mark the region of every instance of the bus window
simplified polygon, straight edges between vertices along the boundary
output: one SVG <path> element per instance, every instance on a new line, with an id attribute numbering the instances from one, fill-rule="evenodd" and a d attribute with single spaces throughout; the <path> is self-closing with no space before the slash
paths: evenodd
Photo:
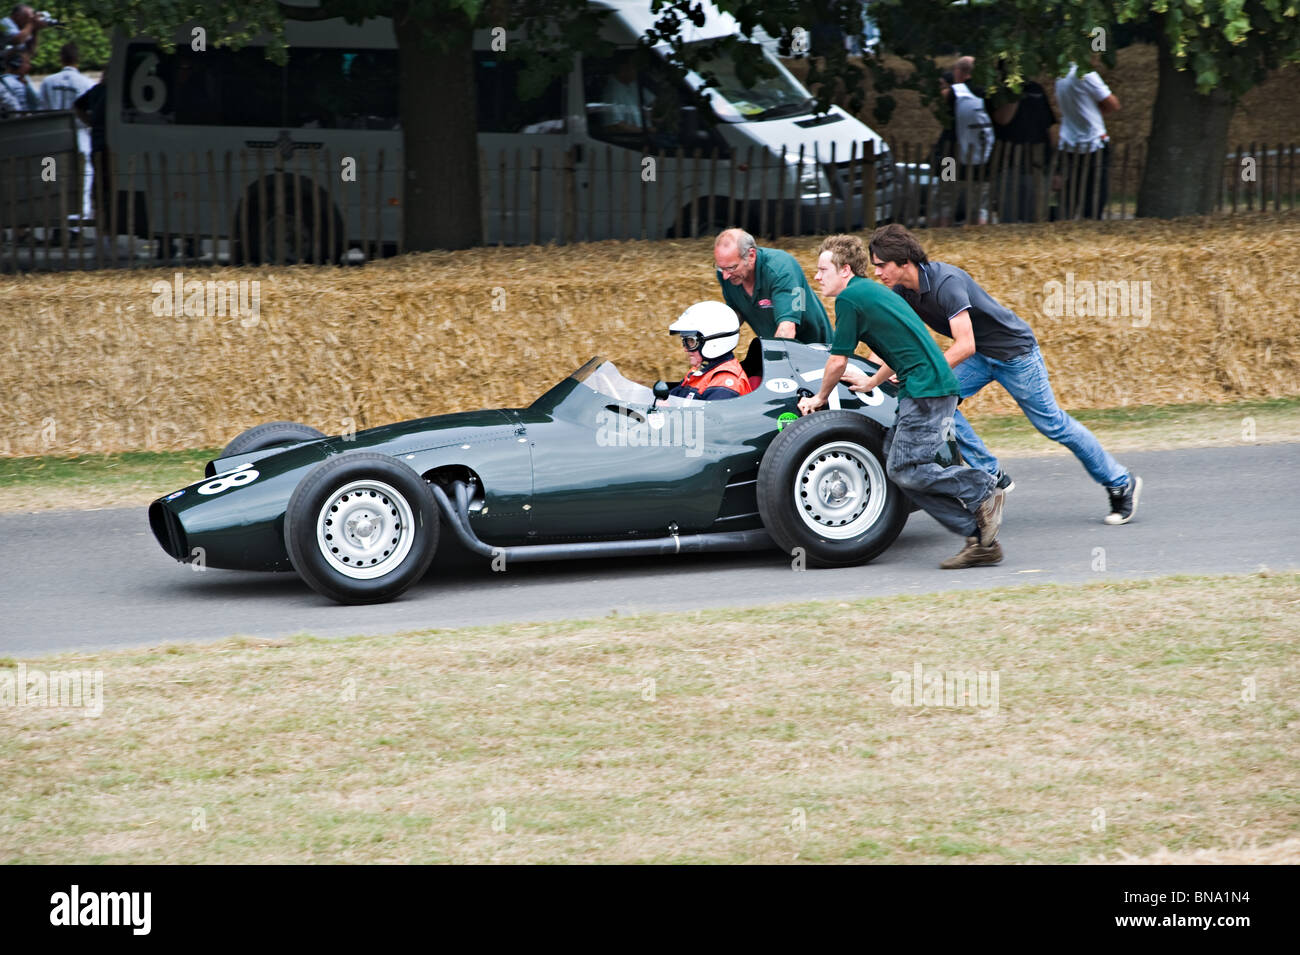
<path id="1" fill-rule="evenodd" d="M 394 50 L 349 50 L 324 48 L 295 48 L 290 51 L 287 100 L 288 112 L 286 126 L 303 128 L 333 128 L 391 130 L 400 128 L 398 100 L 398 53 Z"/>
<path id="2" fill-rule="evenodd" d="M 283 70 L 266 60 L 263 49 L 251 48 L 237 51 L 218 49 L 196 54 L 181 47 L 168 54 L 153 44 L 133 44 L 128 48 L 122 106 L 122 122 L 178 125 L 283 126 Z"/>
<path id="3" fill-rule="evenodd" d="M 492 53 L 475 53 L 475 62 L 479 132 L 490 133 L 556 134 L 565 132 L 564 83 L 562 78 L 555 78 L 539 96 L 522 101 L 518 92 L 520 64 L 497 59 Z"/>
<path id="4" fill-rule="evenodd" d="M 279 67 L 266 58 L 264 47 L 236 50 L 215 49 L 196 54 L 181 47 L 167 54 L 153 44 L 133 44 L 128 48 L 122 107 L 122 122 L 198 126 L 321 128 L 388 130 L 399 129 L 397 52 L 393 50 L 349 50 L 322 48 L 292 48 L 287 67 Z"/>

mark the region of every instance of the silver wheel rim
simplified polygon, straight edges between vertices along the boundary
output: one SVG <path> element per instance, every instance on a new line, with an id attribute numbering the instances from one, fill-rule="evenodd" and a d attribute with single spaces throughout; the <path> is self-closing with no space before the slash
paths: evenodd
<path id="1" fill-rule="evenodd" d="M 357 480 L 349 483 L 333 492 L 319 511 L 316 524 L 318 546 L 322 555 L 332 568 L 351 579 L 366 580 L 381 577 L 400 567 L 413 546 L 415 524 L 411 507 L 403 495 L 387 484 L 373 480 Z"/>
<path id="2" fill-rule="evenodd" d="M 852 442 L 836 442 L 819 447 L 806 457 L 796 471 L 793 489 L 796 508 L 803 523 L 820 536 L 838 541 L 858 537 L 878 520 L 884 508 L 887 492 L 884 470 L 875 456 L 863 446 Z"/>

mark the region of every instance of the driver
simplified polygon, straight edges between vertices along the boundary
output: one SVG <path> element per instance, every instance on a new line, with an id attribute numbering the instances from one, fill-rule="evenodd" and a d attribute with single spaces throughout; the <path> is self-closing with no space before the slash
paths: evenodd
<path id="1" fill-rule="evenodd" d="M 751 392 L 749 377 L 734 356 L 734 349 L 738 342 L 739 320 L 732 308 L 719 301 L 703 301 L 690 306 L 669 328 L 670 334 L 681 336 L 691 369 L 681 383 L 669 392 L 670 396 L 691 399 L 711 400 L 735 398 Z"/>

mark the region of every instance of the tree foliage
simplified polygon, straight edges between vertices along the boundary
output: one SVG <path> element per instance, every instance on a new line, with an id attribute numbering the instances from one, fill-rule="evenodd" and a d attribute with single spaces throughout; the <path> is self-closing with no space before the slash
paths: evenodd
<path id="1" fill-rule="evenodd" d="M 39 4 L 39 8 L 54 15 L 61 25 L 43 29 L 36 52 L 32 59 L 32 72 L 38 74 L 54 73 L 61 69 L 60 48 L 70 41 L 78 45 L 82 70 L 99 70 L 106 67 L 111 50 L 110 34 L 95 18 L 91 5 L 83 0 L 50 0 Z M 10 7 L 6 3 L 5 12 Z"/>

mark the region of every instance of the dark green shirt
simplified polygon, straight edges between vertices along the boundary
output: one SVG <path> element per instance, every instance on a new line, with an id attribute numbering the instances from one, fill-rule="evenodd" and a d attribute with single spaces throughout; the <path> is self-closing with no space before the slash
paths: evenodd
<path id="1" fill-rule="evenodd" d="M 830 343 L 832 333 L 831 326 L 824 307 L 811 288 L 803 271 L 794 257 L 785 251 L 758 247 L 755 268 L 754 295 L 748 296 L 741 285 L 734 285 L 718 272 L 717 277 L 722 289 L 725 302 L 746 322 L 760 338 L 774 338 L 777 326 L 786 320 L 796 324 L 796 340 L 805 343 Z"/>
<path id="2" fill-rule="evenodd" d="M 832 355 L 851 356 L 859 341 L 865 343 L 893 369 L 900 382 L 899 397 L 936 397 L 960 394 L 959 385 L 941 351 L 917 315 L 905 301 L 882 284 L 855 275 L 835 299 L 836 327 L 831 349 Z"/>

